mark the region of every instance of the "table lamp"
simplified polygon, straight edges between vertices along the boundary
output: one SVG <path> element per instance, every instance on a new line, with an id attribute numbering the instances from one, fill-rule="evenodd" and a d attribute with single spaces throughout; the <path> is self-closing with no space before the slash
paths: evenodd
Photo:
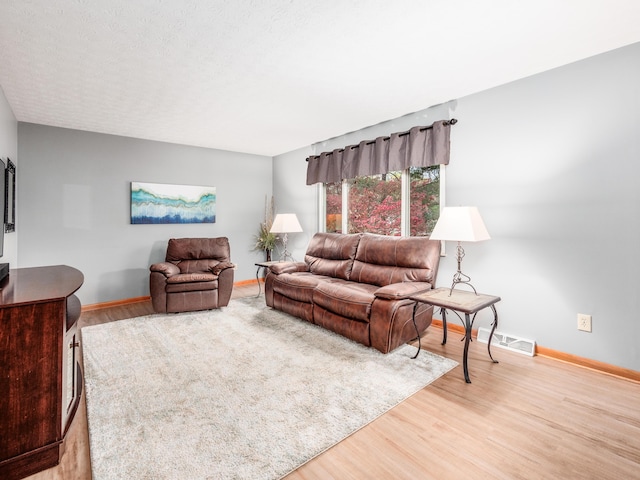
<path id="1" fill-rule="evenodd" d="M 275 233 L 284 233 L 283 239 L 284 252 L 279 260 L 283 261 L 289 258 L 293 261 L 293 257 L 287 249 L 288 233 L 302 232 L 303 231 L 295 213 L 287 213 L 285 214 L 277 214 L 273 222 L 270 232 Z"/>
<path id="2" fill-rule="evenodd" d="M 453 292 L 454 288 L 459 284 L 465 284 L 470 286 L 477 295 L 476 290 L 470 282 L 471 278 L 461 272 L 461 263 L 465 253 L 463 248 L 460 242 L 475 242 L 490 239 L 488 232 L 480 215 L 477 207 L 445 207 L 441 212 L 438 221 L 431 234 L 429 239 L 448 241 L 457 241 L 457 271 L 454 275 L 452 284 L 449 295 Z"/>

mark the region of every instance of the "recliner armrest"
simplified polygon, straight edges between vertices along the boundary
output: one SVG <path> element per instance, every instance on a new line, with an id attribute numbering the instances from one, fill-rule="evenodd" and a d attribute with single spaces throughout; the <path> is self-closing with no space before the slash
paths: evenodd
<path id="1" fill-rule="evenodd" d="M 235 264 L 228 262 L 221 262 L 216 265 L 215 266 L 210 268 L 210 270 L 214 275 L 218 275 L 224 270 L 230 268 L 235 268 L 236 266 Z"/>
<path id="2" fill-rule="evenodd" d="M 388 285 L 380 288 L 373 293 L 378 298 L 393 300 L 408 298 L 411 296 L 422 293 L 431 289 L 432 285 L 426 282 L 402 282 Z"/>
<path id="3" fill-rule="evenodd" d="M 310 271 L 308 265 L 304 262 L 279 262 L 272 264 L 268 267 L 271 272 L 277 275 L 284 273 L 306 272 Z"/>
<path id="4" fill-rule="evenodd" d="M 167 262 L 162 262 L 158 263 L 150 265 L 150 272 L 158 272 L 164 274 L 167 278 L 173 275 L 180 273 L 179 267 L 171 263 Z"/>

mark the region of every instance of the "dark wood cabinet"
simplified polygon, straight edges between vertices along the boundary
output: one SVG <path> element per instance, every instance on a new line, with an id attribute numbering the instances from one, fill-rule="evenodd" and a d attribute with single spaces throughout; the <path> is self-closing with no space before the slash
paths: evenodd
<path id="1" fill-rule="evenodd" d="M 0 479 L 19 479 L 58 464 L 64 447 L 64 437 L 77 408 L 82 386 L 82 376 L 78 360 L 78 342 L 77 321 L 80 315 L 80 302 L 74 294 L 82 285 L 84 278 L 80 271 L 70 266 L 54 266 L 14 269 L 0 285 Z"/>

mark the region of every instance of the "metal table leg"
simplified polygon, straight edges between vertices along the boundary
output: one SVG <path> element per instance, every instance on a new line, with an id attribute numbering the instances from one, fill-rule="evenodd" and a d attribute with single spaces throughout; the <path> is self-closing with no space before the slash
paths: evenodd
<path id="1" fill-rule="evenodd" d="M 418 342 L 418 349 L 416 353 L 412 358 L 413 359 L 417 358 L 418 354 L 420 353 L 421 347 L 421 340 L 419 332 L 415 318 L 417 307 L 418 309 L 419 302 L 415 302 L 413 308 L 412 320 L 416 331 Z"/>
<path id="2" fill-rule="evenodd" d="M 491 344 L 493 336 L 498 324 L 498 316 L 497 311 L 495 307 L 495 305 L 491 305 L 491 308 L 494 314 L 494 320 L 492 328 L 489 336 L 487 349 L 488 347 L 488 353 L 493 363 L 500 363 L 492 357 L 491 350 Z"/>
<path id="3" fill-rule="evenodd" d="M 259 278 L 259 273 L 261 268 L 263 268 L 262 266 L 258 266 L 256 273 L 256 278 L 258 285 L 259 291 L 257 295 L 258 298 L 261 294 L 261 286 Z"/>
<path id="4" fill-rule="evenodd" d="M 469 376 L 468 367 L 468 352 L 469 344 L 471 340 L 471 330 L 472 322 L 468 313 L 465 313 L 465 320 L 464 324 L 465 330 L 463 361 L 463 366 L 464 376 L 466 383 L 471 383 Z"/>
<path id="5" fill-rule="evenodd" d="M 445 308 L 441 308 L 440 310 L 442 318 L 443 326 L 443 339 L 441 345 L 445 345 L 447 341 L 447 325 L 446 314 L 446 310 Z"/>

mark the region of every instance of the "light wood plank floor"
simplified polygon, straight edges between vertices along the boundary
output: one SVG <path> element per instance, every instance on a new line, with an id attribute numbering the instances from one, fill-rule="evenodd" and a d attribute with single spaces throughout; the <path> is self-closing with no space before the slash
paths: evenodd
<path id="1" fill-rule="evenodd" d="M 472 342 L 470 349 L 470 373 L 473 384 L 465 384 L 461 365 L 359 431 L 289 475 L 286 480 L 342 479 L 640 479 L 640 384 L 539 356 L 531 357 L 495 348 L 493 353 L 499 364 L 490 363 L 484 343 Z M 30 480 L 72 479 L 87 480 L 91 478 L 85 401 L 83 397 L 67 438 L 66 449 L 59 466 L 29 477 Z M 82 313 L 80 326 L 85 326 L 151 313 L 150 302 L 129 305 Z M 431 327 L 423 336 L 423 345 L 429 350 L 461 362 L 462 348 L 461 335 L 451 331 L 446 347 L 441 345 L 442 330 Z M 257 294 L 257 285 L 235 287 L 234 297 Z"/>

